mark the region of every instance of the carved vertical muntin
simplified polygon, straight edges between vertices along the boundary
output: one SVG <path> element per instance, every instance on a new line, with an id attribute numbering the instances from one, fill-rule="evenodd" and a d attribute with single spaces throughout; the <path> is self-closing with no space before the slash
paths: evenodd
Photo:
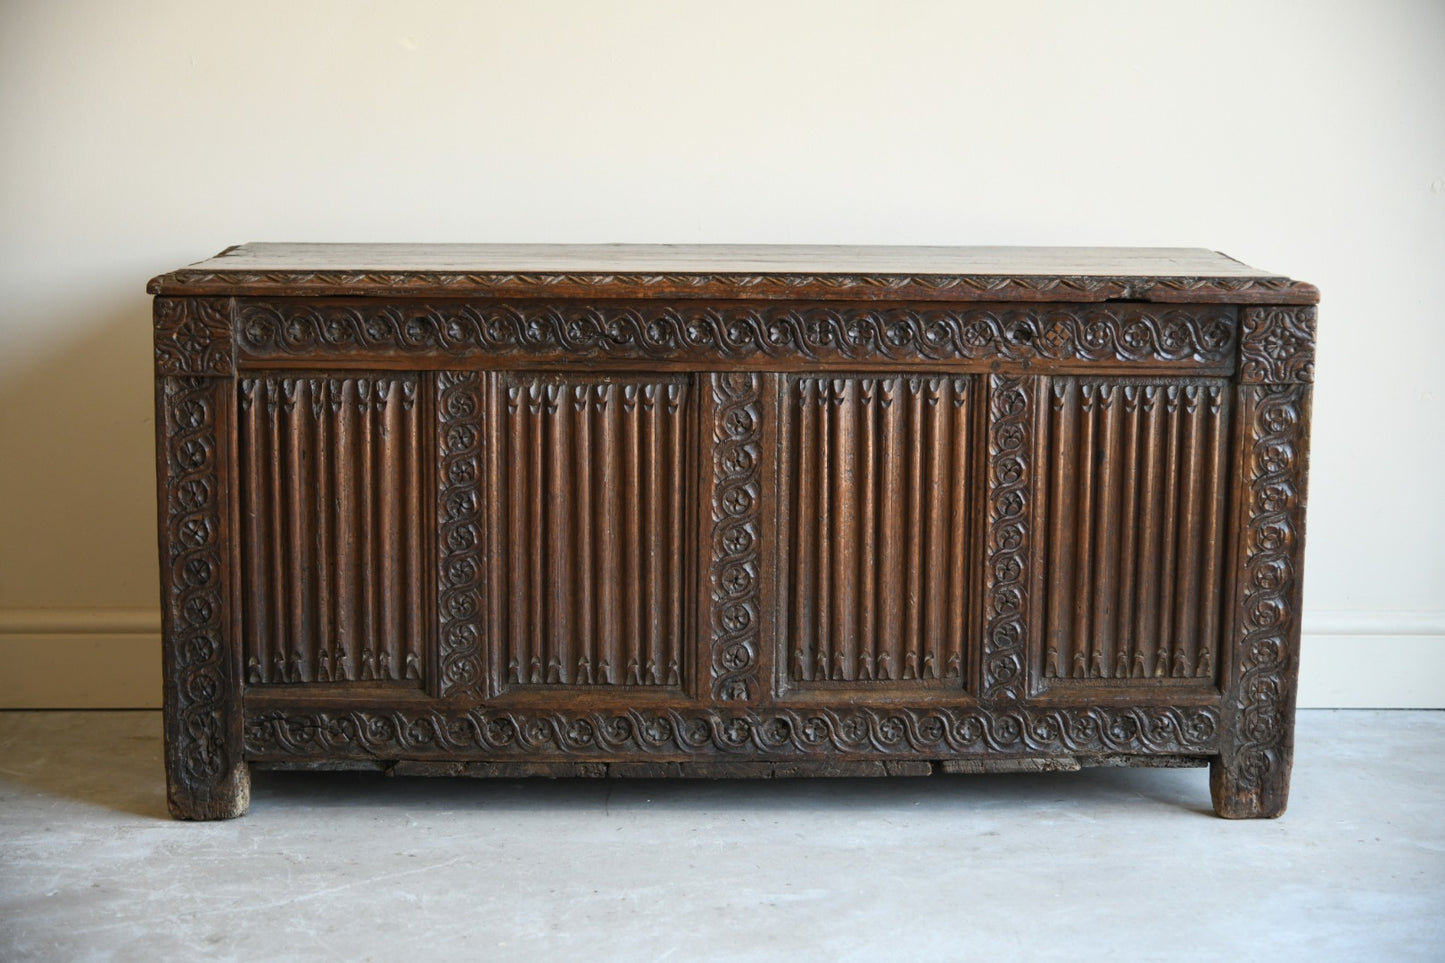
<path id="1" fill-rule="evenodd" d="M 440 696 L 480 702 L 485 681 L 483 630 L 485 581 L 483 504 L 485 431 L 484 375 L 476 371 L 442 371 L 436 373 L 435 398 L 438 456 L 436 470 L 437 502 L 437 585 L 438 661 L 436 690 Z"/>
<path id="2" fill-rule="evenodd" d="M 1232 635 L 1224 694 L 1220 756 L 1211 763 L 1211 790 L 1217 814 L 1233 818 L 1276 817 L 1287 807 L 1292 752 L 1300 634 L 1309 427 L 1312 390 L 1308 383 L 1246 385 L 1239 386 L 1237 467 L 1240 504 Z"/>
<path id="3" fill-rule="evenodd" d="M 1030 600 L 1031 501 L 1032 495 L 1037 378 L 998 374 L 989 376 L 984 556 L 984 628 L 978 693 L 985 704 L 1001 705 L 1020 702 L 1025 694 L 1025 660 Z"/>
<path id="4" fill-rule="evenodd" d="M 708 472 L 707 530 L 706 543 L 709 547 L 705 590 L 708 603 L 709 662 L 708 683 L 712 698 L 719 701 L 753 701 L 762 694 L 760 666 L 764 654 L 760 638 L 763 606 L 760 601 L 762 574 L 760 546 L 762 501 L 763 374 L 755 372 L 727 372 L 708 375 L 710 418 L 705 430 L 711 444 L 703 445 L 704 471 Z"/>
<path id="5" fill-rule="evenodd" d="M 157 379 L 158 504 L 163 654 L 163 698 L 168 809 L 181 819 L 221 819 L 244 815 L 249 802 L 249 771 L 242 755 L 242 715 L 234 604 L 233 540 L 229 537 L 235 522 L 231 495 L 234 381 L 228 378 L 164 377 Z"/>

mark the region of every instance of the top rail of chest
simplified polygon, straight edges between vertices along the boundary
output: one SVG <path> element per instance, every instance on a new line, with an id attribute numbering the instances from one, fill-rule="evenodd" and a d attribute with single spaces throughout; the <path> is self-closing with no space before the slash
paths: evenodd
<path id="1" fill-rule="evenodd" d="M 1221 254 L 1194 249 L 916 248 L 615 245 L 257 245 L 235 247 L 208 261 L 154 279 L 159 370 L 173 374 L 223 374 L 238 367 L 529 367 L 579 361 L 600 368 L 925 367 L 1000 370 L 1126 369 L 1209 375 L 1249 374 L 1247 357 L 1269 339 L 1312 344 L 1314 287 L 1250 268 Z"/>

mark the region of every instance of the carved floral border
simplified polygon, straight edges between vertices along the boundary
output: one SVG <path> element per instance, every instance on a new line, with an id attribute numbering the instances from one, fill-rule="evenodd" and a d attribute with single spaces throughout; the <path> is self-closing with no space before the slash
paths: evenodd
<path id="1" fill-rule="evenodd" d="M 218 443 L 218 406 L 230 383 L 206 378 L 167 378 L 160 384 L 164 471 L 161 491 L 165 538 L 162 545 L 164 600 L 165 699 L 167 720 L 167 752 L 174 793 L 178 788 L 198 798 L 220 790 L 238 760 L 232 758 L 229 712 L 234 681 L 227 642 L 229 616 L 226 553 L 222 540 L 221 452 Z"/>
<path id="2" fill-rule="evenodd" d="M 760 404 L 762 375 L 754 372 L 717 373 L 710 377 L 714 407 L 713 443 L 710 449 L 713 466 L 711 567 L 710 572 L 712 651 L 711 668 L 713 696 L 724 701 L 747 700 L 760 695 L 758 678 L 760 606 L 758 601 L 759 579 L 759 519 L 762 410 Z"/>
<path id="3" fill-rule="evenodd" d="M 508 758 L 548 759 L 629 755 L 712 755 L 738 753 L 768 758 L 835 755 L 932 756 L 998 752 L 1151 753 L 1206 755 L 1218 751 L 1219 715 L 1212 707 L 1147 707 L 1019 708 L 1002 711 L 940 707 L 839 708 L 738 710 L 633 709 L 611 712 L 414 709 L 258 710 L 246 713 L 246 751 L 254 758 L 333 758 L 339 756 L 378 758 Z"/>
<path id="4" fill-rule="evenodd" d="M 482 492 L 484 422 L 483 375 L 474 371 L 446 371 L 436 374 L 438 522 L 438 554 L 439 687 L 443 696 L 479 695 L 484 679 L 482 624 L 484 586 Z"/>
<path id="5" fill-rule="evenodd" d="M 1245 454 L 1248 488 L 1243 536 L 1234 675 L 1237 680 L 1230 693 L 1234 711 L 1227 762 L 1239 789 L 1259 793 L 1287 778 L 1292 754 L 1292 734 L 1300 624 L 1297 608 L 1302 550 L 1306 444 L 1308 428 L 1310 385 L 1288 385 L 1245 386 L 1241 390 L 1250 411 L 1249 446 Z"/>
<path id="6" fill-rule="evenodd" d="M 620 302 L 360 301 L 297 300 L 237 302 L 237 345 L 243 360 L 262 361 L 344 357 L 354 362 L 405 354 L 457 359 L 478 355 L 666 360 L 739 361 L 762 357 L 789 360 L 884 360 L 1129 361 L 1227 369 L 1235 358 L 1237 310 L 1229 305 L 1056 305 L 889 307 L 862 305 L 670 302 Z"/>
<path id="7" fill-rule="evenodd" d="M 1033 379 L 995 375 L 990 378 L 989 393 L 990 417 L 988 434 L 985 621 L 982 663 L 981 696 L 987 701 L 1016 702 L 1023 698 L 1027 605 L 1027 563 L 1030 543 L 1029 501 L 1035 391 Z"/>

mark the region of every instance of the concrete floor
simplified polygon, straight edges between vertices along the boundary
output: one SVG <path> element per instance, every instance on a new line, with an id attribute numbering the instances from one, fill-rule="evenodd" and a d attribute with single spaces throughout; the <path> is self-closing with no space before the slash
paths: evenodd
<path id="1" fill-rule="evenodd" d="M 1291 810 L 1279 821 L 1228 822 L 1210 816 L 1206 770 L 1095 770 L 1062 774 L 726 783 L 389 779 L 377 774 L 256 774 L 250 817 L 226 823 L 182 824 L 165 818 L 158 714 L 149 712 L 0 712 L 0 960 L 413 960 L 1119 960 L 1443 960 L 1445 950 L 1445 712 L 1302 711 Z"/>

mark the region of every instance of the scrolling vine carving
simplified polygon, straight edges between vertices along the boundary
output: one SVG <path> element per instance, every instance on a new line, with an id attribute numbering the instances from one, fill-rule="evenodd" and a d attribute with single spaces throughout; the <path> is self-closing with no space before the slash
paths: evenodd
<path id="1" fill-rule="evenodd" d="M 984 633 L 982 695 L 986 700 L 1014 703 L 1022 698 L 1027 590 L 1026 560 L 1029 548 L 1028 518 L 1034 387 L 1032 379 L 992 376 L 990 384 L 990 417 L 988 447 L 988 506 L 986 555 L 986 625 Z"/>
<path id="2" fill-rule="evenodd" d="M 1217 748 L 1219 717 L 1214 708 L 1161 706 L 989 710 L 931 707 L 700 710 L 538 711 L 420 709 L 307 711 L 264 709 L 247 714 L 246 745 L 248 753 L 260 758 L 359 756 L 393 758 L 481 756 L 561 757 L 602 756 L 615 753 L 816 755 L 915 755 L 1004 752 L 1035 752 L 1208 754 Z"/>
<path id="3" fill-rule="evenodd" d="M 164 479 L 162 490 L 166 537 L 163 541 L 168 727 L 167 749 L 172 779 L 190 795 L 203 798 L 220 788 L 234 766 L 227 730 L 232 679 L 225 636 L 229 619 L 222 542 L 220 477 L 217 420 L 218 395 L 229 383 L 207 378 L 165 378 L 162 389 Z"/>
<path id="4" fill-rule="evenodd" d="M 484 680 L 481 631 L 483 582 L 482 485 L 483 404 L 481 375 L 473 371 L 444 371 L 437 374 L 436 388 L 439 452 L 437 468 L 439 569 L 440 683 L 443 695 L 477 694 Z"/>
<path id="5" fill-rule="evenodd" d="M 1242 634 L 1236 643 L 1237 681 L 1230 770 L 1239 788 L 1254 793 L 1286 777 L 1290 762 L 1296 652 L 1299 638 L 1298 587 L 1302 514 L 1304 501 L 1302 447 L 1307 430 L 1309 385 L 1269 385 L 1243 387 L 1244 401 L 1252 404 L 1251 445 L 1246 455 L 1249 484 L 1244 538 L 1238 632 Z"/>
<path id="6" fill-rule="evenodd" d="M 1058 305 L 876 307 L 867 305 L 670 302 L 382 302 L 239 301 L 237 337 L 244 358 L 257 361 L 320 356 L 361 360 L 407 353 L 458 358 L 473 355 L 723 361 L 753 358 L 926 361 L 933 360 L 1108 360 L 1225 367 L 1233 362 L 1237 309 L 1228 306 Z"/>
<path id="7" fill-rule="evenodd" d="M 712 693 L 721 700 L 746 700 L 758 696 L 759 556 L 759 464 L 761 453 L 760 373 L 738 372 L 712 375 L 712 395 L 715 408 L 712 455 L 715 475 L 713 482 L 711 584 L 712 610 Z"/>

